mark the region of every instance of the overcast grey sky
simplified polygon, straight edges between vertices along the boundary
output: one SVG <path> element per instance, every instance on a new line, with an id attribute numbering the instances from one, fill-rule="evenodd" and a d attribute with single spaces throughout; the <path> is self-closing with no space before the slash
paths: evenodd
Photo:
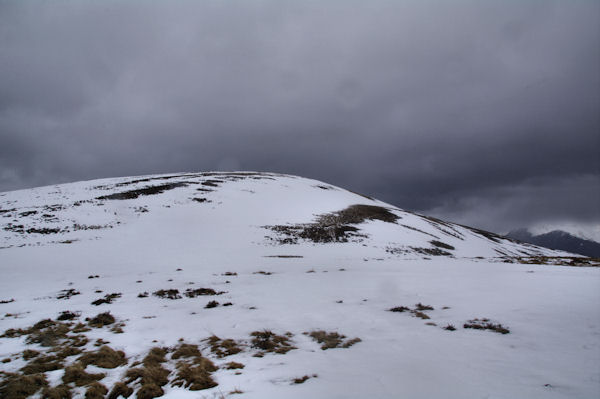
<path id="1" fill-rule="evenodd" d="M 0 1 L 0 191 L 95 178 L 156 173 L 233 169 L 283 172 L 314 178 L 374 196 L 403 208 L 501 232 L 517 227 L 566 222 L 600 229 L 600 2 L 594 0 L 418 1 L 224 1 Z"/>

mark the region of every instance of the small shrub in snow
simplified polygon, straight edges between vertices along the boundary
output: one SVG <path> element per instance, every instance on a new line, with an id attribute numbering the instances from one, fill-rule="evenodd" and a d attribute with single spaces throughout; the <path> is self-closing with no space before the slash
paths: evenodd
<path id="1" fill-rule="evenodd" d="M 92 319 L 86 318 L 86 321 L 88 321 L 88 325 L 92 327 L 98 328 L 102 328 L 103 326 L 112 324 L 115 322 L 115 318 L 109 313 L 111 312 L 105 312 L 97 315 L 93 318 Z"/>
<path id="2" fill-rule="evenodd" d="M 442 329 L 450 331 L 455 331 L 456 329 L 453 324 L 449 324 Z"/>
<path id="3" fill-rule="evenodd" d="M 293 349 L 297 349 L 289 343 L 289 336 L 283 335 L 278 335 L 268 330 L 261 331 L 255 331 L 251 333 L 252 338 L 253 337 L 251 342 L 253 347 L 262 350 L 262 351 L 275 353 L 284 354 Z"/>
<path id="4" fill-rule="evenodd" d="M 111 293 L 113 294 L 108 294 L 103 297 L 105 298 L 101 298 L 94 301 L 91 304 L 98 306 L 102 304 L 110 304 L 115 300 L 113 299 L 119 298 L 121 297 L 121 293 Z"/>
<path id="5" fill-rule="evenodd" d="M 303 334 L 308 335 L 321 345 L 321 349 L 323 350 L 335 348 L 347 348 L 361 341 L 360 337 L 347 340 L 345 335 L 338 334 L 337 332 L 328 332 L 321 330 L 314 330 L 316 331 L 307 332 Z"/>
<path id="6" fill-rule="evenodd" d="M 503 334 L 507 334 L 510 332 L 508 328 L 505 327 L 500 324 L 495 324 L 491 322 L 486 318 L 480 319 L 476 319 L 469 320 L 469 321 L 463 325 L 463 328 L 468 329 L 472 329 L 489 330 L 497 332 Z"/>
<path id="7" fill-rule="evenodd" d="M 173 300 L 183 298 L 179 294 L 179 290 L 175 289 L 170 289 L 166 290 L 162 289 L 157 291 L 156 291 L 152 294 L 155 296 L 162 298 L 172 299 Z"/>
<path id="8" fill-rule="evenodd" d="M 219 304 L 219 302 L 213 300 L 213 301 L 208 302 L 205 306 L 205 308 L 213 308 L 218 306 Z"/>

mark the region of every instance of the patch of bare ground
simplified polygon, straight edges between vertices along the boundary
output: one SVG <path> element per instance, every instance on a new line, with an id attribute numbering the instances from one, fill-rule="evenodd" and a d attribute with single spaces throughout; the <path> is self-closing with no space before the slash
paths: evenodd
<path id="1" fill-rule="evenodd" d="M 356 343 L 361 342 L 361 338 L 346 339 L 345 335 L 338 334 L 337 332 L 327 332 L 323 330 L 315 330 L 310 332 L 305 332 L 304 334 L 309 336 L 318 343 L 321 344 L 321 349 L 324 350 L 335 348 L 348 348 Z"/>
<path id="2" fill-rule="evenodd" d="M 104 196 L 97 197 L 96 200 L 125 200 L 138 198 L 140 196 L 144 196 L 158 194 L 180 187 L 184 187 L 189 184 L 185 182 L 178 182 L 176 183 L 171 183 L 153 186 L 146 187 L 144 188 L 116 193 Z"/>
<path id="3" fill-rule="evenodd" d="M 261 353 L 273 353 L 284 354 L 292 350 L 297 348 L 290 343 L 290 339 L 293 335 L 288 332 L 283 335 L 278 335 L 269 330 L 264 330 L 262 331 L 255 331 L 250 334 L 252 336 L 251 343 L 252 347 L 261 350 Z"/>
<path id="4" fill-rule="evenodd" d="M 378 220 L 390 223 L 395 223 L 400 218 L 387 208 L 378 206 L 357 204 L 358 205 L 352 205 L 340 211 L 321 215 L 317 217 L 315 222 L 302 224 L 263 226 L 265 228 L 275 232 L 279 236 L 274 240 L 281 244 L 296 244 L 301 240 L 311 241 L 317 243 L 346 242 L 350 239 L 356 239 L 365 238 L 366 236 L 358 233 L 359 229 L 353 225 L 360 224 L 368 220 Z"/>
<path id="5" fill-rule="evenodd" d="M 241 346 L 235 340 L 231 339 L 222 339 L 215 335 L 214 335 L 206 339 L 210 347 L 210 351 L 214 354 L 219 358 L 221 358 L 239 353 L 242 351 Z"/>
<path id="6" fill-rule="evenodd" d="M 471 320 L 470 320 L 463 324 L 463 328 L 468 329 L 489 330 L 497 332 L 502 334 L 506 334 L 510 333 L 510 330 L 498 323 L 499 324 L 492 323 L 489 319 L 485 318 L 480 319 L 476 318 Z"/>

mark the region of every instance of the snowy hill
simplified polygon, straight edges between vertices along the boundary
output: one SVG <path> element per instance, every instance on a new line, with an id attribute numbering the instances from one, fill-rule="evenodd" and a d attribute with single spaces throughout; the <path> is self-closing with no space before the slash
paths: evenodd
<path id="1" fill-rule="evenodd" d="M 152 397 L 331 398 L 528 397 L 593 397 L 600 393 L 600 317 L 598 313 L 600 272 L 595 263 L 584 257 L 524 244 L 487 232 L 426 217 L 319 181 L 278 174 L 240 172 L 232 173 L 198 173 L 106 179 L 0 193 L 0 315 L 1 397 L 99 397 Z"/>

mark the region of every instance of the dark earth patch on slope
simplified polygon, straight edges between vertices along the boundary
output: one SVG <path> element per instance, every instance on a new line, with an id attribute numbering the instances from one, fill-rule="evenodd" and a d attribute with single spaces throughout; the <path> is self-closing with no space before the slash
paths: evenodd
<path id="1" fill-rule="evenodd" d="M 190 183 L 182 182 L 177 183 L 172 183 L 155 186 L 146 187 L 141 189 L 133 190 L 102 196 L 95 198 L 98 200 L 122 200 L 135 199 L 140 196 L 144 196 L 158 194 L 165 192 L 165 191 L 180 187 L 185 187 Z"/>
<path id="2" fill-rule="evenodd" d="M 395 223 L 400 217 L 394 214 L 388 209 L 383 207 L 370 205 L 352 205 L 341 211 L 320 215 L 315 222 L 306 224 L 262 226 L 277 233 L 279 237 L 275 239 L 279 244 L 297 244 L 299 240 L 305 240 L 317 243 L 346 242 L 351 238 L 366 238 L 366 235 L 358 233 L 359 229 L 353 225 L 359 224 L 369 220 L 378 220 L 390 223 Z"/>

